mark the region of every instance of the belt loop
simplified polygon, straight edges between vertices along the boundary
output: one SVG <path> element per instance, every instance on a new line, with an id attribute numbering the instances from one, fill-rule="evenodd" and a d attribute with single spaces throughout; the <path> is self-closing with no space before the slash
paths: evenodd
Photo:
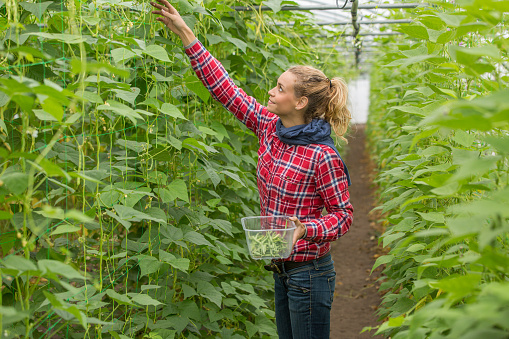
<path id="1" fill-rule="evenodd" d="M 273 270 L 279 274 L 281 274 L 282 273 L 278 266 L 276 262 L 272 261 L 271 262 L 271 266 L 275 269 Z M 282 267 L 283 269 L 284 271 L 284 267 Z"/>
<path id="2" fill-rule="evenodd" d="M 313 262 L 315 270 L 318 270 L 319 269 L 318 264 L 318 259 L 314 259 Z"/>

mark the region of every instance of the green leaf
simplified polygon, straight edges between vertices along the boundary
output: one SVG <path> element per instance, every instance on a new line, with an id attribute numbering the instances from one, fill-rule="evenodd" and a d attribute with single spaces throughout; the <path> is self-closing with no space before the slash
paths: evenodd
<path id="1" fill-rule="evenodd" d="M 492 58 L 496 60 L 500 60 L 500 50 L 496 46 L 492 45 L 488 45 L 476 47 L 462 47 L 453 45 L 449 45 L 449 52 L 452 58 L 459 63 L 469 66 L 473 66 L 479 58 L 484 57 L 488 57 Z"/>
<path id="2" fill-rule="evenodd" d="M 27 174 L 18 172 L 13 172 L 2 175 L 1 179 L 8 190 L 14 194 L 19 195 L 23 193 L 27 189 L 28 185 L 28 180 L 29 178 Z"/>
<path id="3" fill-rule="evenodd" d="M 246 53 L 247 44 L 243 41 L 239 39 L 231 37 L 226 37 L 226 40 L 233 44 L 234 45 L 239 48 L 245 53 Z M 279 1 L 277 0 L 271 0 L 274 1 Z"/>
<path id="4" fill-rule="evenodd" d="M 212 247 L 213 246 L 208 240 L 207 241 L 203 235 L 198 233 L 194 231 L 188 231 L 184 236 L 184 240 L 195 244 L 198 245 L 203 245 Z"/>
<path id="5" fill-rule="evenodd" d="M 122 147 L 135 151 L 136 153 L 140 153 L 145 152 L 153 146 L 151 145 L 146 142 L 138 142 L 133 140 L 117 139 L 115 143 L 119 145 Z"/>
<path id="6" fill-rule="evenodd" d="M 52 97 L 47 97 L 41 105 L 43 109 L 45 112 L 49 112 L 57 121 L 62 121 L 64 111 L 61 103 L 60 103 Z"/>
<path id="7" fill-rule="evenodd" d="M 180 111 L 177 107 L 173 105 L 168 103 L 164 103 L 159 110 L 161 113 L 172 116 L 172 117 L 185 120 L 188 120 Z"/>
<path id="8" fill-rule="evenodd" d="M 424 244 L 420 244 L 421 243 L 417 244 L 413 244 L 406 249 L 405 251 L 410 252 L 415 252 L 423 250 L 426 246 Z"/>
<path id="9" fill-rule="evenodd" d="M 230 139 L 228 132 L 225 127 L 224 125 L 217 121 L 212 121 L 209 125 L 210 127 L 218 133 L 218 138 L 220 142 L 222 142 L 224 138 Z"/>
<path id="10" fill-rule="evenodd" d="M 147 214 L 134 209 L 134 208 L 117 204 L 113 206 L 113 207 L 120 218 L 120 219 L 131 222 L 138 222 L 144 220 L 152 220 L 159 223 L 166 223 L 166 220 L 162 220 L 156 217 L 153 217 Z"/>
<path id="11" fill-rule="evenodd" d="M 439 223 L 441 224 L 445 222 L 444 215 L 444 213 L 436 212 L 431 212 L 425 213 L 421 212 L 417 212 L 423 219 L 434 223 Z"/>
<path id="12" fill-rule="evenodd" d="M 136 98 L 138 97 L 140 93 L 140 89 L 135 87 L 133 87 L 128 91 L 116 89 L 111 90 L 116 93 L 116 97 L 124 100 L 133 105 L 135 105 Z"/>
<path id="13" fill-rule="evenodd" d="M 81 228 L 76 226 L 67 224 L 68 225 L 61 225 L 56 228 L 53 232 L 51 232 L 50 236 L 52 236 L 69 233 L 74 233 L 81 230 Z"/>
<path id="14" fill-rule="evenodd" d="M 161 268 L 162 264 L 157 258 L 151 256 L 145 255 L 138 255 L 137 257 L 139 261 L 138 260 L 138 264 L 141 270 L 140 277 L 155 273 Z"/>
<path id="15" fill-rule="evenodd" d="M 242 181 L 238 175 L 229 171 L 225 170 L 224 170 L 220 172 L 228 176 L 239 183 L 244 187 L 246 187 L 245 183 Z"/>
<path id="16" fill-rule="evenodd" d="M 394 259 L 394 255 L 383 255 L 385 256 L 380 256 L 375 262 L 372 268 L 371 272 L 377 268 L 379 266 L 383 264 L 386 264 L 390 262 Z"/>
<path id="17" fill-rule="evenodd" d="M 398 29 L 402 32 L 410 36 L 415 38 L 420 39 L 428 40 L 429 38 L 428 30 L 423 26 L 415 25 L 403 25 Z"/>
<path id="18" fill-rule="evenodd" d="M 6 211 L 0 211 L 0 220 L 7 220 L 12 218 L 13 216 L 10 212 Z"/>
<path id="19" fill-rule="evenodd" d="M 35 3 L 23 2 L 19 2 L 19 5 L 29 12 L 33 14 L 38 20 L 41 20 L 42 16 L 47 9 L 53 2 L 49 1 L 45 2 L 39 2 Z"/>
<path id="20" fill-rule="evenodd" d="M 94 26 L 98 25 L 102 20 L 100 17 L 87 16 L 83 15 L 81 17 L 85 23 L 89 25 Z"/>
<path id="21" fill-rule="evenodd" d="M 119 63 L 123 64 L 130 59 L 136 56 L 137 54 L 125 48 L 117 48 L 110 51 L 112 57 L 115 63 Z"/>
<path id="22" fill-rule="evenodd" d="M 486 142 L 495 148 L 497 152 L 498 152 L 502 154 L 509 154 L 509 136 L 498 136 L 500 137 L 492 136 L 485 136 L 481 139 Z"/>
<path id="23" fill-rule="evenodd" d="M 141 287 L 141 291 L 151 290 L 154 289 L 158 289 L 162 287 L 163 286 L 157 285 L 142 285 Z"/>
<path id="24" fill-rule="evenodd" d="M 142 51 L 142 53 L 146 54 L 158 60 L 165 62 L 171 62 L 171 60 L 169 59 L 167 51 L 161 46 L 157 45 L 148 45 L 145 50 Z"/>
<path id="25" fill-rule="evenodd" d="M 45 110 L 39 109 L 34 109 L 33 111 L 37 118 L 44 121 L 59 121 L 58 119 L 51 114 L 46 112 Z"/>
<path id="26" fill-rule="evenodd" d="M 220 43 L 226 41 L 221 37 L 216 35 L 210 34 L 206 34 L 207 42 L 208 40 L 208 45 L 212 45 Z"/>
<path id="27" fill-rule="evenodd" d="M 194 288 L 190 287 L 189 285 L 183 284 L 182 285 L 182 289 L 184 293 L 184 299 L 188 299 L 193 296 L 197 294 Z"/>
<path id="28" fill-rule="evenodd" d="M 459 144 L 465 147 L 470 147 L 474 141 L 475 140 L 475 136 L 474 134 L 470 134 L 465 131 L 461 130 L 456 130 L 454 135 L 453 140 Z"/>
<path id="29" fill-rule="evenodd" d="M 74 94 L 76 94 L 76 96 L 84 100 L 92 102 L 92 103 L 101 104 L 104 102 L 100 96 L 96 93 L 95 93 L 88 91 L 78 91 Z"/>
<path id="30" fill-rule="evenodd" d="M 454 275 L 440 280 L 436 282 L 429 282 L 430 287 L 440 289 L 448 293 L 447 297 L 453 300 L 457 300 L 463 298 L 472 292 L 479 284 L 482 278 L 480 274 L 468 274 L 464 275 Z"/>
<path id="31" fill-rule="evenodd" d="M 384 236 L 383 237 L 383 247 L 385 247 L 395 241 L 405 236 L 406 234 L 403 232 L 399 232 Z"/>
<path id="32" fill-rule="evenodd" d="M 143 119 L 143 117 L 139 115 L 136 111 L 129 107 L 119 102 L 111 100 L 107 100 L 106 104 L 98 106 L 96 110 L 103 111 L 111 111 L 117 114 L 125 117 L 131 120 L 132 123 L 135 124 L 137 123 L 136 119 L 144 120 Z"/>
<path id="33" fill-rule="evenodd" d="M 132 301 L 144 306 L 155 306 L 162 305 L 162 303 L 153 298 L 146 294 L 139 294 L 132 297 Z"/>
<path id="34" fill-rule="evenodd" d="M 189 203 L 189 198 L 188 193 L 187 186 L 184 180 L 180 179 L 177 179 L 173 181 L 168 185 L 168 190 L 174 197 L 175 195 L 175 199 L 178 198 L 185 201 Z"/>
<path id="35" fill-rule="evenodd" d="M 169 264 L 176 269 L 186 272 L 189 270 L 190 260 L 186 258 L 176 258 L 173 254 L 160 250 L 159 253 L 159 259 L 164 262 Z"/>
<path id="36" fill-rule="evenodd" d="M 29 260 L 21 256 L 14 255 L 10 255 L 3 259 L 0 263 L 7 268 L 9 268 L 17 270 L 20 272 L 31 271 L 36 271 L 38 270 L 34 263 L 33 263 Z"/>
<path id="37" fill-rule="evenodd" d="M 39 260 L 38 263 L 39 269 L 44 272 L 51 272 L 69 279 L 76 279 L 85 280 L 85 277 L 69 265 L 63 263 L 59 261 L 53 260 L 47 260 Z"/>
<path id="38" fill-rule="evenodd" d="M 76 306 L 68 304 L 55 295 L 51 294 L 44 290 L 43 293 L 51 304 L 56 309 L 55 313 L 68 320 L 69 315 L 77 319 L 84 328 L 87 328 L 87 318 Z"/>
<path id="39" fill-rule="evenodd" d="M 14 324 L 25 318 L 29 317 L 28 311 L 21 311 L 16 309 L 16 308 L 8 306 L 1 306 L 0 304 L 0 317 L 2 321 L 3 325 L 7 325 Z"/>
<path id="40" fill-rule="evenodd" d="M 262 2 L 264 3 L 263 4 L 271 8 L 274 13 L 280 12 L 282 4 L 282 0 L 266 0 Z"/>
<path id="41" fill-rule="evenodd" d="M 489 156 L 491 157 L 477 158 L 472 158 L 462 163 L 462 166 L 458 170 L 448 181 L 448 183 L 452 183 L 456 181 L 459 181 L 473 177 L 480 178 L 487 173 L 493 170 L 493 171 L 497 169 L 497 163 L 501 160 L 501 156 Z"/>
<path id="42" fill-rule="evenodd" d="M 35 32 L 31 32 L 27 33 L 21 35 L 23 36 L 30 36 L 30 35 L 39 37 L 50 40 L 54 40 L 69 44 L 78 44 L 84 42 L 85 42 L 84 36 L 80 35 L 76 35 L 64 33 L 55 33 Z"/>
<path id="43" fill-rule="evenodd" d="M 190 76 L 186 78 L 185 79 L 185 86 L 196 94 L 201 99 L 206 103 L 210 100 L 211 96 L 208 90 L 207 89 L 199 79 L 194 76 Z"/>
<path id="44" fill-rule="evenodd" d="M 451 31 L 447 31 L 441 34 L 437 37 L 436 42 L 439 44 L 446 44 L 453 40 L 456 36 L 456 31 L 452 30 Z"/>
<path id="45" fill-rule="evenodd" d="M 423 110 L 421 108 L 413 106 L 407 105 L 405 106 L 394 106 L 390 108 L 390 111 L 394 110 L 398 110 L 404 112 L 418 115 L 423 116 L 424 114 Z"/>
<path id="46" fill-rule="evenodd" d="M 413 65 L 435 57 L 434 55 L 422 54 L 424 55 L 420 55 L 407 58 L 403 58 L 395 60 L 385 66 L 385 67 L 406 66 Z"/>
<path id="47" fill-rule="evenodd" d="M 449 26 L 454 28 L 459 27 L 461 23 L 468 16 L 459 14 L 460 15 L 454 15 L 443 13 L 437 12 L 436 14 L 443 22 Z"/>
<path id="48" fill-rule="evenodd" d="M 132 301 L 130 299 L 127 295 L 122 295 L 111 289 L 107 289 L 109 290 L 106 290 L 106 294 L 112 299 L 116 301 L 121 304 L 129 305 L 133 305 Z"/>
<path id="49" fill-rule="evenodd" d="M 221 179 L 218 173 L 215 169 L 210 166 L 204 166 L 205 171 L 210 179 L 214 186 L 215 188 L 221 181 Z"/>
<path id="50" fill-rule="evenodd" d="M 269 337 L 276 337 L 277 333 L 274 323 L 265 316 L 262 314 L 260 314 L 256 316 L 255 321 L 255 325 L 259 333 L 265 333 L 269 335 Z"/>
<path id="51" fill-rule="evenodd" d="M 81 222 L 93 222 L 93 219 L 85 215 L 81 212 L 74 209 L 70 209 L 65 212 L 62 208 L 54 207 L 48 205 L 44 205 L 40 211 L 35 211 L 35 213 L 39 214 L 47 218 L 57 219 L 61 220 L 68 219 L 72 219 Z"/>
<path id="52" fill-rule="evenodd" d="M 199 281 L 197 285 L 197 293 L 201 296 L 208 299 L 219 307 L 221 307 L 223 295 L 214 287 L 211 283 L 203 281 Z"/>
<path id="53" fill-rule="evenodd" d="M 168 217 L 165 211 L 157 207 L 152 207 L 145 210 L 145 213 L 154 218 L 153 220 L 159 220 L 158 222 L 161 224 L 166 225 L 167 223 L 167 219 Z"/>

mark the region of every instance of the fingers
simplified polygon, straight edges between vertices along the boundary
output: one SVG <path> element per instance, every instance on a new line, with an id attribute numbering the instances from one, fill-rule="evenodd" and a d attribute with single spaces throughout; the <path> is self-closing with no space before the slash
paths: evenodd
<path id="1" fill-rule="evenodd" d="M 167 12 L 173 14 L 173 15 L 178 14 L 178 13 L 174 7 L 171 4 L 167 3 L 167 5 L 163 5 L 152 2 L 150 2 L 151 5 L 156 8 L 162 10 L 160 11 L 155 11 L 151 12 L 154 14 L 158 14 L 162 15 L 161 12 Z"/>
<path id="2" fill-rule="evenodd" d="M 160 3 L 166 7 L 171 14 L 178 14 L 178 13 L 174 7 L 166 0 L 156 0 Z"/>

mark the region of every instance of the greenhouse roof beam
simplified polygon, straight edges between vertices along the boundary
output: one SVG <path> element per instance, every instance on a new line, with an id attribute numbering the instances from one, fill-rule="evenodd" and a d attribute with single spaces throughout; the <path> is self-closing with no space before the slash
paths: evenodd
<path id="1" fill-rule="evenodd" d="M 359 23 L 364 25 L 385 24 L 399 24 L 410 23 L 413 21 L 406 19 L 397 19 L 395 20 L 380 20 L 364 21 L 360 21 Z M 339 21 L 335 22 L 319 22 L 314 25 L 325 26 L 332 25 L 330 26 L 341 25 L 348 25 L 352 23 L 351 21 Z"/>
<path id="2" fill-rule="evenodd" d="M 397 32 L 369 32 L 367 33 L 359 33 L 358 36 L 386 36 L 403 35 L 403 33 Z M 348 34 L 342 33 L 338 35 L 323 35 L 313 36 L 316 38 L 325 38 L 336 37 L 351 36 L 351 34 Z"/>
<path id="3" fill-rule="evenodd" d="M 412 21 L 413 20 L 405 19 L 398 19 L 394 20 L 380 20 L 364 21 L 360 21 L 359 24 L 367 25 L 384 24 L 400 24 L 411 23 Z M 318 22 L 313 25 L 324 26 L 348 25 L 352 23 L 351 21 L 350 21 L 339 21 L 335 22 Z M 276 24 L 276 26 L 290 26 L 293 24 Z M 307 24 L 302 24 L 303 27 Z"/>
<path id="4" fill-rule="evenodd" d="M 410 9 L 418 7 L 424 4 L 381 4 L 379 5 L 358 5 L 358 9 Z M 282 11 L 298 11 L 321 10 L 339 10 L 338 6 L 285 6 L 280 9 Z M 235 6 L 232 8 L 236 11 L 252 11 L 256 10 L 267 11 L 271 11 L 272 8 L 265 6 L 252 7 L 240 6 Z M 351 10 L 353 6 L 348 6 L 343 9 L 346 10 Z"/>

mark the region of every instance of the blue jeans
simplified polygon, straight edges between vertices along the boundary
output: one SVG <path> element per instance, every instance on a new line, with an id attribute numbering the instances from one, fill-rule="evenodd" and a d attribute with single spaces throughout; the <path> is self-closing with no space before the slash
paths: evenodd
<path id="1" fill-rule="evenodd" d="M 331 255 L 327 254 L 311 263 L 279 274 L 274 272 L 275 286 L 275 310 L 278 335 L 280 339 L 300 339 L 329 338 L 330 330 L 330 313 L 335 286 L 335 271 Z"/>

